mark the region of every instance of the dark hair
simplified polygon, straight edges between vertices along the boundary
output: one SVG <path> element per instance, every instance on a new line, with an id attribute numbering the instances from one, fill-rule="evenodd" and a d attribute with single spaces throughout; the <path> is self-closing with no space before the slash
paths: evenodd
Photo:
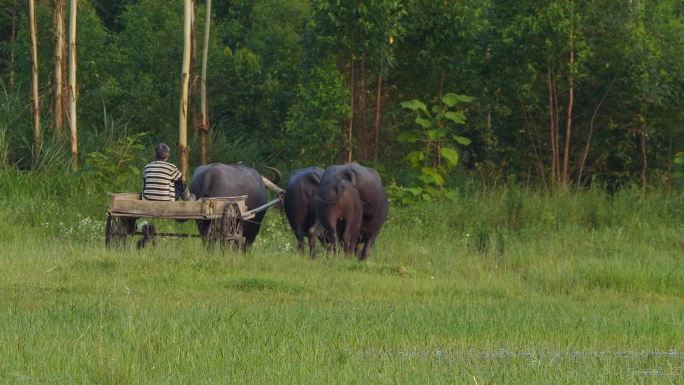
<path id="1" fill-rule="evenodd" d="M 170 156 L 170 147 L 164 143 L 161 143 L 155 147 L 155 152 L 156 160 L 165 160 L 169 158 Z"/>

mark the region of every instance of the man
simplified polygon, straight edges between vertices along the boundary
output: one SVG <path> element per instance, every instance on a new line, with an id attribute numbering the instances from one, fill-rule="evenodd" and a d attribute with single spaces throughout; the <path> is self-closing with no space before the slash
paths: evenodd
<path id="1" fill-rule="evenodd" d="M 176 166 L 168 161 L 170 156 L 170 149 L 168 145 L 161 143 L 155 147 L 155 154 L 156 160 L 147 164 L 144 168 L 143 173 L 143 179 L 144 185 L 142 199 L 158 201 L 173 201 L 179 199 L 184 190 L 182 175 Z"/>

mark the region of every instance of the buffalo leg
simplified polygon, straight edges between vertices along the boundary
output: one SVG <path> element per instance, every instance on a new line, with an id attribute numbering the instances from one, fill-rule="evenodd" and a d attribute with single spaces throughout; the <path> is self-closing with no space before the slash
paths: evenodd
<path id="1" fill-rule="evenodd" d="M 361 222 L 360 218 L 345 221 L 344 232 L 343 230 L 342 239 L 344 252 L 350 255 L 352 255 L 356 252 L 358 239 L 359 239 L 360 228 Z"/>
<path id="2" fill-rule="evenodd" d="M 366 239 L 364 243 L 363 247 L 358 255 L 358 259 L 359 261 L 363 261 L 367 260 L 369 255 L 370 249 L 374 243 L 376 236 Z"/>
<path id="3" fill-rule="evenodd" d="M 300 254 L 305 252 L 305 246 L 304 239 L 305 235 L 304 234 L 301 230 L 297 230 L 295 236 L 296 234 L 297 244 Z"/>

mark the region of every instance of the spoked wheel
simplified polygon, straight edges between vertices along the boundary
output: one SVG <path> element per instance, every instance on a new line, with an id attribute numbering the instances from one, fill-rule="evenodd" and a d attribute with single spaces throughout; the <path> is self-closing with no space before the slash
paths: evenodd
<path id="1" fill-rule="evenodd" d="M 233 202 L 226 205 L 224 208 L 223 214 L 221 218 L 221 245 L 224 247 L 231 247 L 235 249 L 240 249 L 244 246 L 243 229 L 243 224 L 241 215 L 238 204 Z"/>
<path id="2" fill-rule="evenodd" d="M 221 218 L 205 221 L 201 226 L 202 238 L 206 244 L 207 248 L 211 251 L 215 249 L 217 242 L 222 250 L 224 250 L 229 247 L 235 249 L 240 249 L 244 247 L 243 228 L 243 224 L 241 214 L 237 203 L 229 203 L 225 205 Z"/>
<path id="3" fill-rule="evenodd" d="M 135 218 L 116 217 L 109 214 L 107 216 L 105 231 L 105 247 L 123 247 L 125 244 L 127 235 L 131 234 L 135 226 Z"/>
<path id="4" fill-rule="evenodd" d="M 219 241 L 221 237 L 221 222 L 219 218 L 215 220 L 209 220 L 205 221 L 201 224 L 202 228 L 201 232 L 202 234 L 202 238 L 206 245 L 209 251 L 213 251 L 215 247 L 217 241 Z"/>

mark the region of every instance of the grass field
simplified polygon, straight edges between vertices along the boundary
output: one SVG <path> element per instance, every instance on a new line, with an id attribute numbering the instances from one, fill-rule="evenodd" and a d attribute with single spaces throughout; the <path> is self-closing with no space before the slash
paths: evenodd
<path id="1" fill-rule="evenodd" d="M 0 383 L 15 384 L 565 384 L 684 384 L 684 196 L 653 192 L 625 191 L 611 197 L 598 191 L 546 195 L 518 189 L 463 193 L 457 202 L 391 208 L 389 220 L 367 264 L 333 254 L 314 260 L 294 252 L 294 242 L 279 211 L 269 211 L 261 236 L 249 254 L 207 252 L 198 240 L 163 239 L 153 248 L 137 251 L 130 242 L 124 251 L 103 248 L 104 199 L 98 196 L 68 201 L 46 189 L 26 198 L 18 194 L 0 202 Z M 192 223 L 159 225 L 192 232 Z M 0 190 L 8 197 L 7 182 Z"/>

